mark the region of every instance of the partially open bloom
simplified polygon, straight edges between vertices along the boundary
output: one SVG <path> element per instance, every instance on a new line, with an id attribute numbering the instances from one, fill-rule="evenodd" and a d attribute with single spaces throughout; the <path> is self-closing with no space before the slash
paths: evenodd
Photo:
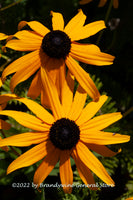
<path id="1" fill-rule="evenodd" d="M 81 0 L 79 3 L 82 5 L 89 3 L 94 0 Z M 102 7 L 106 4 L 107 0 L 100 0 L 99 5 L 97 6 Z M 114 8 L 118 8 L 119 2 L 118 4 L 118 0 L 113 0 L 113 4 Z"/>
<path id="2" fill-rule="evenodd" d="M 70 71 L 75 77 L 80 84 L 90 96 L 92 99 L 97 100 L 100 95 L 94 83 L 87 72 L 84 71 L 76 60 L 89 64 L 94 65 L 110 65 L 113 63 L 114 57 L 106 53 L 102 53 L 98 47 L 98 46 L 91 44 L 85 44 L 76 42 L 76 41 L 87 38 L 95 34 L 101 30 L 105 28 L 104 21 L 100 20 L 86 25 L 84 25 L 86 18 L 81 9 L 76 16 L 72 18 L 68 24 L 64 28 L 64 20 L 62 14 L 54 12 L 51 12 L 52 16 L 52 31 L 51 31 L 40 23 L 36 21 L 27 22 L 25 21 L 20 22 L 18 26 L 19 30 L 27 25 L 33 30 L 23 30 L 19 31 L 15 34 L 13 39 L 7 42 L 6 47 L 19 51 L 33 51 L 18 59 L 9 65 L 3 72 L 2 76 L 3 80 L 10 74 L 16 72 L 12 77 L 10 86 L 12 91 L 13 91 L 16 85 L 21 82 L 27 79 L 36 72 L 28 92 L 28 96 L 32 98 L 36 98 L 41 93 L 43 100 L 45 93 L 42 87 L 43 78 L 41 76 L 40 72 L 40 68 L 46 68 L 49 75 L 58 89 L 59 97 L 60 95 L 60 84 L 61 78 L 59 68 L 64 67 L 65 69 L 65 63 Z"/>
<path id="3" fill-rule="evenodd" d="M 51 79 L 46 76 L 46 71 L 42 67 L 41 72 L 43 79 L 44 88 L 49 91 L 49 99 L 51 106 L 52 114 L 49 113 L 44 107 L 31 100 L 23 98 L 17 98 L 17 100 L 25 104 L 36 116 L 27 113 L 9 110 L 0 111 L 0 114 L 12 117 L 22 125 L 36 131 L 34 131 L 20 134 L 9 137 L 0 141 L 0 147 L 7 145 L 18 146 L 29 146 L 35 144 L 37 144 L 12 162 L 7 169 L 7 174 L 8 174 L 17 169 L 31 165 L 42 159 L 42 162 L 37 169 L 34 176 L 34 183 L 40 185 L 52 170 L 59 160 L 60 166 L 59 164 L 60 177 L 63 188 L 66 193 L 71 193 L 73 181 L 73 174 L 70 161 L 71 156 L 74 160 L 81 178 L 85 184 L 95 184 L 91 171 L 93 172 L 108 185 L 114 185 L 113 181 L 103 166 L 90 150 L 95 151 L 104 156 L 112 156 L 116 154 L 104 145 L 128 142 L 131 138 L 126 135 L 114 134 L 110 132 L 105 132 L 101 130 L 105 128 L 120 119 L 122 116 L 119 112 L 106 114 L 95 117 L 94 116 L 107 99 L 107 95 L 101 95 L 98 102 L 91 102 L 84 107 L 87 94 L 81 86 L 78 87 L 73 98 L 73 94 L 74 82 L 69 70 L 67 76 L 62 85 L 61 98 L 61 102 L 60 102 L 57 91 Z M 9 95 L 14 98 L 14 95 Z M 97 189 L 95 187 L 91 189 Z"/>

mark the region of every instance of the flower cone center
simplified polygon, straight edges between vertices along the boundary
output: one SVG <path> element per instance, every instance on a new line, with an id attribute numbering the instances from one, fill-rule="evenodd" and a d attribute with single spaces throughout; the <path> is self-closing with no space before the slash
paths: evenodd
<path id="1" fill-rule="evenodd" d="M 58 120 L 51 126 L 50 131 L 50 139 L 53 144 L 58 148 L 62 150 L 69 149 L 69 150 L 74 147 L 77 143 L 80 137 L 80 132 L 79 128 L 74 121 L 70 120 L 66 118 L 61 118 L 63 119 Z"/>
<path id="2" fill-rule="evenodd" d="M 53 58 L 57 58 L 57 59 L 61 58 L 65 59 L 68 54 L 69 54 L 71 47 L 71 41 L 67 34 L 66 33 L 62 31 L 56 30 L 57 31 L 52 31 L 46 34 L 43 39 L 42 42 L 42 46 L 41 46 L 43 50 L 49 57 Z"/>

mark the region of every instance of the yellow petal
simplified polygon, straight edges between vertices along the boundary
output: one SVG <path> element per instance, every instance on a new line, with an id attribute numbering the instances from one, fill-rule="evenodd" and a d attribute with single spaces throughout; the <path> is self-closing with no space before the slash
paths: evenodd
<path id="1" fill-rule="evenodd" d="M 103 20 L 99 20 L 101 21 L 97 21 L 93 22 L 81 27 L 80 29 L 76 31 L 76 29 L 75 27 L 75 32 L 71 32 L 73 33 L 70 35 L 72 41 L 75 41 L 87 38 L 97 33 L 101 30 L 105 28 L 106 28 L 105 24 Z"/>
<path id="2" fill-rule="evenodd" d="M 2 84 L 2 79 L 0 77 L 0 87 L 1 87 L 3 83 Z"/>
<path id="3" fill-rule="evenodd" d="M 106 4 L 107 0 L 100 0 L 98 7 L 102 7 Z"/>
<path id="4" fill-rule="evenodd" d="M 84 142 L 84 143 L 88 143 L 102 145 L 116 144 L 121 143 L 128 142 L 130 140 L 130 136 L 118 134 L 115 134 L 110 132 L 96 131 L 97 130 L 93 131 L 87 130 L 85 131 L 81 131 L 80 138 L 80 140 Z"/>
<path id="5" fill-rule="evenodd" d="M 119 152 L 114 152 L 107 147 L 103 145 L 91 144 L 86 144 L 87 147 L 92 150 L 101 155 L 105 157 L 110 157 L 114 156 L 122 151 L 121 150 L 120 148 L 118 151 Z"/>
<path id="6" fill-rule="evenodd" d="M 20 40 L 24 40 L 29 43 L 32 42 L 36 42 L 34 43 L 38 42 L 39 43 L 40 41 L 40 45 L 41 45 L 43 37 L 37 34 L 35 33 L 37 32 L 26 30 L 21 30 L 23 31 L 18 31 L 18 32 L 14 34 L 14 37 L 18 38 Z"/>
<path id="7" fill-rule="evenodd" d="M 83 26 L 85 22 L 86 18 L 86 17 L 82 11 L 81 8 L 78 13 L 79 14 L 77 14 L 69 21 L 64 30 L 65 33 L 70 37 L 72 41 L 75 40 L 75 34 L 80 31 L 80 30 Z"/>
<path id="8" fill-rule="evenodd" d="M 99 48 L 95 45 L 89 44 L 84 44 L 74 43 L 72 44 L 71 45 L 71 51 L 70 55 L 77 60 L 88 64 L 95 65 L 109 65 L 113 64 L 113 61 L 115 57 L 106 53 L 101 52 Z"/>
<path id="9" fill-rule="evenodd" d="M 2 129 L 7 130 L 11 128 L 11 125 L 5 121 L 4 122 L 1 118 L 0 121 L 0 129 Z"/>
<path id="10" fill-rule="evenodd" d="M 43 158 L 45 155 L 46 157 L 47 152 L 47 148 L 46 147 L 47 141 L 46 141 L 42 143 L 38 145 L 37 145 L 20 156 L 10 164 L 7 170 L 7 174 L 8 174 L 15 170 L 20 168 L 29 166 L 37 162 Z"/>
<path id="11" fill-rule="evenodd" d="M 76 152 L 79 158 L 84 164 L 87 167 L 92 171 L 103 181 L 108 185 L 114 186 L 114 182 L 109 175 L 103 166 L 100 162 L 92 153 L 83 143 L 79 142 L 76 147 L 76 150 L 73 150 L 73 152 L 76 156 Z"/>
<path id="12" fill-rule="evenodd" d="M 52 24 L 53 30 L 59 30 L 63 31 L 64 27 L 64 20 L 62 14 L 60 13 L 55 12 L 51 11 L 52 19 Z"/>
<path id="13" fill-rule="evenodd" d="M 91 129 L 88 131 L 101 130 L 107 127 L 117 121 L 122 118 L 122 116 L 120 112 L 115 112 L 117 113 L 111 113 L 98 116 L 92 119 L 80 126 L 81 131 L 82 130 L 84 130 Z"/>
<path id="14" fill-rule="evenodd" d="M 63 109 L 60 103 L 56 87 L 55 86 L 50 77 L 48 77 L 48 75 L 43 67 L 41 69 L 41 74 L 42 84 L 48 96 L 51 107 L 53 114 L 56 119 L 62 118 L 64 116 Z"/>
<path id="15" fill-rule="evenodd" d="M 49 145 L 49 150 L 47 155 L 37 169 L 34 176 L 34 183 L 38 185 L 38 188 L 39 186 L 49 174 L 52 170 L 58 161 L 59 159 L 60 150 L 56 148 L 52 145 Z"/>
<path id="16" fill-rule="evenodd" d="M 18 111 L 4 110 L 5 111 L 0 111 L 1 116 L 2 115 L 5 115 L 9 116 L 13 118 L 22 125 L 31 129 L 39 131 L 48 131 L 50 127 L 50 126 L 46 124 L 39 119 L 34 116 L 31 115 L 23 112 Z"/>
<path id="17" fill-rule="evenodd" d="M 34 77 L 32 81 L 29 89 L 28 90 L 27 96 L 33 99 L 35 99 L 40 95 L 41 91 L 41 83 L 40 70 L 39 70 Z"/>
<path id="18" fill-rule="evenodd" d="M 66 150 L 62 150 L 64 151 L 61 151 L 60 160 L 60 176 L 61 182 L 63 186 L 63 189 L 65 193 L 71 193 L 72 191 L 73 178 L 73 174 L 71 166 L 70 157 L 70 151 Z"/>
<path id="19" fill-rule="evenodd" d="M 43 36 L 45 36 L 50 30 L 43 25 L 39 22 L 35 21 L 25 22 L 27 21 L 21 21 L 18 25 L 18 30 L 22 29 L 24 26 L 28 25 L 29 27 L 40 35 Z"/>
<path id="20" fill-rule="evenodd" d="M 0 140 L 0 147 L 8 145 L 9 146 L 29 146 L 33 144 L 37 144 L 45 141 L 48 139 L 48 133 L 50 132 L 26 132 L 28 133 L 23 133 L 11 136 L 7 138 Z"/>
<path id="21" fill-rule="evenodd" d="M 8 42 L 6 42 L 8 43 L 4 46 L 18 51 L 33 51 L 38 49 L 39 51 L 41 43 L 40 40 L 34 40 L 34 42 L 29 40 L 29 42 L 25 41 L 27 40 L 22 40 L 15 39 L 11 40 Z"/>
<path id="22" fill-rule="evenodd" d="M 34 101 L 26 98 L 18 98 L 17 100 L 25 104 L 35 115 L 45 123 L 50 125 L 53 124 L 54 120 L 53 116 L 45 109 L 40 105 Z"/>
<path id="23" fill-rule="evenodd" d="M 82 110 L 81 114 L 77 120 L 76 122 L 79 126 L 80 125 L 86 122 L 92 118 L 98 111 L 102 106 L 104 104 L 108 97 L 106 95 L 102 95 L 101 97 L 100 95 L 99 101 L 95 102 L 92 102 L 88 103 L 86 107 Z"/>
<path id="24" fill-rule="evenodd" d="M 66 69 L 65 62 L 63 62 L 63 66 L 62 64 L 58 69 L 57 74 L 56 72 L 55 82 L 54 82 L 56 86 L 59 98 L 61 100 L 62 93 L 63 87 L 66 81 L 65 78 L 66 80 Z M 50 76 L 53 81 L 51 74 L 49 73 Z"/>
<path id="25" fill-rule="evenodd" d="M 82 163 L 78 156 L 76 150 L 73 154 L 72 152 L 72 157 L 73 157 L 78 170 L 78 172 L 81 178 L 85 185 L 86 185 L 93 190 L 99 189 L 96 187 L 96 184 L 91 172 L 89 168 L 85 165 L 83 164 L 85 163 Z"/>
<path id="26" fill-rule="evenodd" d="M 0 40 L 3 40 L 8 38 L 9 36 L 3 33 L 0 33 Z"/>
<path id="27" fill-rule="evenodd" d="M 84 71 L 76 61 L 70 56 L 66 59 L 66 63 L 69 69 L 74 76 L 82 87 L 89 95 L 94 101 L 97 101 L 99 99 L 100 95 L 93 81 L 90 77 L 88 73 Z"/>
<path id="28" fill-rule="evenodd" d="M 2 94 L 4 95 L 0 95 L 0 104 L 3 104 L 9 101 L 10 100 L 15 99 L 13 98 L 18 98 L 18 96 L 14 94 Z M 4 109 L 4 108 L 3 107 L 3 109 Z"/>
<path id="29" fill-rule="evenodd" d="M 64 81 L 64 83 L 62 80 L 62 86 L 61 99 L 62 105 L 66 116 L 68 116 L 68 114 L 70 111 L 73 99 L 74 83 L 74 78 L 69 70 L 68 71 L 67 76 Z"/>
<path id="30" fill-rule="evenodd" d="M 36 58 L 35 57 L 32 59 L 32 63 L 30 63 L 28 67 L 18 70 L 13 76 L 10 83 L 10 88 L 12 92 L 13 92 L 16 86 L 17 85 L 22 82 L 26 80 L 37 71 L 40 66 L 40 61 Z"/>
<path id="31" fill-rule="evenodd" d="M 76 120 L 77 120 L 77 119 L 80 115 L 84 106 L 86 100 L 87 94 L 83 88 L 79 85 L 77 89 L 74 97 L 74 101 L 73 102 L 69 113 L 68 114 L 69 119 Z"/>
<path id="32" fill-rule="evenodd" d="M 38 60 L 39 62 L 39 52 L 38 50 L 33 52 L 32 52 L 25 55 L 16 60 L 6 67 L 2 74 L 2 79 L 5 79 L 8 75 L 13 73 L 19 70 L 27 68 L 32 64 L 35 62 L 37 62 L 39 65 Z"/>

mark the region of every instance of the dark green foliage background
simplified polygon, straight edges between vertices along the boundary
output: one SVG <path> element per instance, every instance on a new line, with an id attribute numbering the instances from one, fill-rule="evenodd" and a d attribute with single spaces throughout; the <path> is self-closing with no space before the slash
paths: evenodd
<path id="1" fill-rule="evenodd" d="M 64 193 L 61 188 L 46 188 L 40 193 L 32 187 L 20 188 L 22 187 L 14 188 L 12 187 L 12 183 L 32 183 L 34 173 L 38 163 L 30 167 L 18 170 L 6 176 L 6 170 L 8 166 L 16 157 L 11 150 L 7 153 L 1 150 L 0 153 L 0 199 L 13 200 L 15 199 L 22 200 L 30 199 L 35 200 L 39 199 L 44 200 L 60 199 L 65 200 L 97 200 L 124 200 L 133 195 L 133 146 L 132 142 L 133 126 L 133 111 L 124 117 L 124 118 L 107 129 L 108 131 L 117 132 L 130 135 L 132 140 L 128 143 L 119 145 L 112 145 L 108 147 L 115 151 L 122 147 L 122 152 L 116 156 L 111 158 L 105 158 L 97 154 L 96 155 L 106 168 L 116 183 L 116 187 L 112 188 L 101 187 L 99 191 L 95 192 L 85 188 L 80 188 L 74 187 L 72 194 L 69 195 Z M 92 66 L 81 63 L 81 65 L 92 77 L 101 93 L 110 96 L 109 100 L 99 112 L 106 113 L 119 111 L 123 113 L 133 107 L 133 38 L 133 1 L 131 0 L 126 1 L 122 0 L 119 0 L 119 8 L 117 9 L 112 8 L 107 24 L 107 28 L 102 34 L 102 36 L 98 44 L 102 51 L 116 56 L 113 66 Z M 30 21 L 33 20 L 39 21 L 49 28 L 51 28 L 51 20 L 50 11 L 62 12 L 66 24 L 76 13 L 78 9 L 82 8 L 87 17 L 86 23 L 92 22 L 96 20 L 104 20 L 108 9 L 110 0 L 107 3 L 104 7 L 100 8 L 97 7 L 99 0 L 94 0 L 89 4 L 82 6 L 79 5 L 78 0 L 23 0 L 15 5 L 3 10 L 3 8 L 17 1 L 13 0 L 0 0 L 0 32 L 8 34 L 14 34 L 17 30 L 18 23 L 22 20 Z M 4 58 L 0 58 L 0 66 L 5 67 L 11 61 L 22 55 L 20 52 L 15 52 L 10 50 L 5 54 L 10 60 L 6 62 Z M 47 178 L 44 183 L 60 183 L 58 165 L 55 168 Z M 25 91 L 30 83 L 31 79 L 17 86 L 16 91 L 20 96 L 26 96 Z M 28 130 L 18 125 L 12 118 L 7 120 L 16 127 L 10 130 L 11 133 L 20 133 Z M 25 107 L 23 105 L 16 102 L 10 102 L 8 105 L 8 109 L 15 109 L 24 111 Z M 119 18 L 120 22 L 114 30 L 110 30 L 108 23 L 113 18 Z M 74 162 L 72 165 L 74 173 L 74 184 L 82 183 L 82 182 L 76 170 Z M 99 37 L 99 33 L 84 41 L 96 44 Z M 1 89 L 1 94 L 9 92 L 9 78 Z M 27 148 L 14 148 L 18 153 L 22 153 L 29 149 Z M 102 183 L 97 177 L 96 178 L 96 182 Z M 5 131 L 5 134 L 11 134 Z M 3 40 L 0 44 L 4 44 Z M 1 67 L 0 74 L 1 74 L 2 69 Z"/>

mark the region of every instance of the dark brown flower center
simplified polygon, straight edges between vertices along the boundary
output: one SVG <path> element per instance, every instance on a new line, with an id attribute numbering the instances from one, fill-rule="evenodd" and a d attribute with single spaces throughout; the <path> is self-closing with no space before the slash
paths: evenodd
<path id="1" fill-rule="evenodd" d="M 53 123 L 53 124 L 50 129 L 50 139 L 53 144 L 54 145 L 58 148 L 62 150 L 69 149 L 69 150 L 75 146 L 80 138 L 80 132 L 79 128 L 74 121 L 70 120 L 66 118 L 62 118 Z"/>
<path id="2" fill-rule="evenodd" d="M 44 52 L 50 57 L 55 58 L 59 58 L 57 59 L 61 58 L 65 59 L 68 54 L 69 54 L 71 47 L 71 41 L 67 34 L 64 32 L 59 30 L 55 30 L 50 32 L 45 35 L 42 41 L 42 46 L 41 46 Z"/>

